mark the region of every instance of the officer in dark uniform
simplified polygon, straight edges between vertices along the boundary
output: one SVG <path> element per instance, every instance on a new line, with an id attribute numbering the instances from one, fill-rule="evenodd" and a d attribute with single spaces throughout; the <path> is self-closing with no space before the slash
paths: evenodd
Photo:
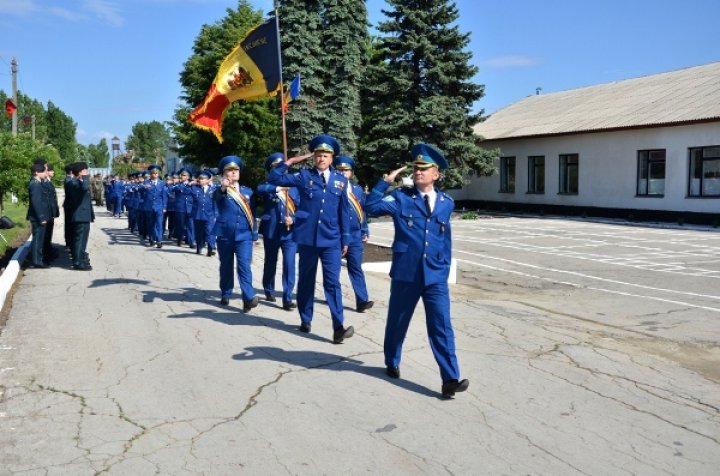
<path id="1" fill-rule="evenodd" d="M 59 254 L 52 246 L 52 240 L 54 228 L 54 219 L 59 217 L 59 208 L 56 190 L 52 180 L 54 176 L 54 169 L 52 165 L 44 161 L 46 169 L 46 177 L 42 182 L 46 194 L 51 207 L 51 217 L 46 226 L 46 231 L 44 239 L 43 254 L 44 260 L 47 264 L 57 258 Z"/>
<path id="2" fill-rule="evenodd" d="M 46 226 L 52 215 L 52 210 L 42 182 L 45 178 L 47 173 L 45 165 L 42 163 L 32 163 L 31 169 L 32 177 L 28 185 L 29 204 L 26 218 L 31 222 L 32 230 L 32 239 L 30 251 L 31 266 L 34 268 L 47 268 L 48 266 L 43 260 L 43 249 L 45 240 Z"/>
<path id="3" fill-rule="evenodd" d="M 95 220 L 91 196 L 88 165 L 84 162 L 79 162 L 72 165 L 73 179 L 67 183 L 66 189 L 68 194 L 67 199 L 67 210 L 73 225 L 72 262 L 72 269 L 86 271 L 92 270 L 86 251 L 90 230 L 90 223 Z"/>
<path id="4" fill-rule="evenodd" d="M 399 378 L 402 346 L 418 300 L 422 297 L 426 313 L 426 324 L 431 347 L 441 372 L 443 397 L 449 398 L 467 389 L 470 382 L 466 379 L 460 380 L 460 373 L 455 352 L 455 339 L 450 317 L 450 307 L 448 281 L 451 262 L 451 231 L 450 218 L 454 208 L 453 200 L 434 186 L 440 175 L 440 171 L 448 166 L 446 158 L 435 148 L 426 144 L 419 144 L 412 147 L 414 188 L 397 188 L 385 196 L 385 192 L 406 166 L 393 171 L 380 180 L 367 198 L 366 209 L 370 215 L 390 215 L 394 220 L 395 235 L 392 247 L 393 257 L 390 275 L 392 279 L 384 345 L 385 361 L 387 373 L 390 377 Z"/>
<path id="5" fill-rule="evenodd" d="M 259 230 L 263 237 L 264 253 L 265 258 L 262 281 L 266 299 L 271 302 L 275 302 L 275 280 L 279 250 L 282 250 L 283 263 L 282 267 L 283 309 L 290 311 L 296 308 L 292 296 L 296 280 L 296 272 L 295 261 L 297 250 L 294 231 L 295 215 L 301 199 L 296 188 L 283 187 L 270 184 L 266 182 L 258 185 L 257 191 L 264 203 L 264 212 L 261 218 Z M 268 172 L 286 160 L 283 153 L 277 152 L 266 158 L 265 167 Z"/>
<path id="6" fill-rule="evenodd" d="M 243 311 L 247 312 L 258 305 L 259 299 L 256 295 L 252 283 L 251 263 L 254 243 L 259 238 L 255 226 L 255 212 L 253 192 L 250 188 L 239 184 L 240 174 L 245 166 L 238 156 L 226 156 L 219 162 L 218 169 L 222 176 L 221 185 L 214 190 L 214 197 L 218 214 L 212 232 L 217 237 L 216 241 L 220 264 L 220 279 L 221 301 L 222 305 L 228 305 L 234 288 L 234 278 L 232 273 L 236 270 L 244 304 Z"/>
<path id="7" fill-rule="evenodd" d="M 297 303 L 301 321 L 300 331 L 310 333 L 313 314 L 314 294 L 318 260 L 322 263 L 324 292 L 330 309 L 333 326 L 333 342 L 339 344 L 354 334 L 353 326 L 345 327 L 340 279 L 341 258 L 346 253 L 349 237 L 347 179 L 332 168 L 332 157 L 340 153 L 340 146 L 336 139 L 327 135 L 318 135 L 309 144 L 315 166 L 311 169 L 302 169 L 296 174 L 285 173 L 291 165 L 309 158 L 311 154 L 291 158 L 271 169 L 266 182 L 274 185 L 297 188 L 302 199 L 295 215 L 295 237 L 298 244 L 299 264 Z"/>
<path id="8" fill-rule="evenodd" d="M 349 184 L 347 191 L 349 203 L 348 214 L 350 233 L 347 252 L 345 256 L 348 274 L 356 297 L 356 312 L 362 312 L 373 307 L 374 302 L 369 299 L 364 273 L 362 269 L 363 255 L 363 244 L 369 240 L 369 230 L 366 214 L 364 210 L 365 194 L 360 186 L 351 182 L 355 163 L 353 159 L 347 156 L 342 155 L 335 158 L 333 164 L 336 170 L 340 171 L 347 179 Z"/>

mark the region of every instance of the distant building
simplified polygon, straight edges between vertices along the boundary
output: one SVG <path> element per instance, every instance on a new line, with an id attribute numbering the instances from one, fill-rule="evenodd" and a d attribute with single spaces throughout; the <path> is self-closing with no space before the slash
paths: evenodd
<path id="1" fill-rule="evenodd" d="M 483 147 L 501 149 L 496 175 L 485 177 L 472 177 L 470 185 L 448 192 L 457 200 L 472 202 L 494 208 L 555 212 L 576 212 L 580 209 L 589 214 L 671 217 L 688 213 L 704 220 L 720 216 L 720 62 L 670 72 L 544 95 L 530 96 L 494 113 L 484 122 L 475 126 L 475 132 L 484 138 Z"/>

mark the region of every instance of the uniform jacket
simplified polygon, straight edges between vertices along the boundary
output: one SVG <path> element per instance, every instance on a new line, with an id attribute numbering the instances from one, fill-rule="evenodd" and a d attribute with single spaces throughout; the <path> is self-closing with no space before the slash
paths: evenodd
<path id="1" fill-rule="evenodd" d="M 263 199 L 264 207 L 264 212 L 261 218 L 260 226 L 259 230 L 264 239 L 284 241 L 287 240 L 294 240 L 294 233 L 295 225 L 293 224 L 289 230 L 285 224 L 285 219 L 286 213 L 295 221 L 295 213 L 288 211 L 286 204 L 280 197 L 276 190 L 277 186 L 266 182 L 259 185 L 257 189 L 258 194 Z M 287 193 L 294 203 L 297 211 L 301 200 L 299 193 L 296 188 L 289 188 Z"/>
<path id="2" fill-rule="evenodd" d="M 51 217 L 54 218 L 59 217 L 59 209 L 57 195 L 55 187 L 50 179 L 45 179 L 42 183 L 50 205 L 51 209 Z"/>
<path id="3" fill-rule="evenodd" d="M 139 190 L 143 199 L 143 210 L 148 211 L 164 211 L 167 207 L 167 196 L 165 182 L 159 179 L 155 183 L 151 180 L 145 181 Z"/>
<path id="4" fill-rule="evenodd" d="M 88 176 L 83 176 L 74 178 L 66 183 L 66 208 L 67 214 L 70 218 L 70 222 L 75 223 L 90 222 L 94 221 L 94 214 L 91 197 L 89 180 Z"/>
<path id="5" fill-rule="evenodd" d="M 194 220 L 213 221 L 217 213 L 217 206 L 214 198 L 214 192 L 215 186 L 209 184 L 207 187 L 207 191 L 203 191 L 203 187 L 199 185 L 192 185 L 191 190 L 193 199 L 192 216 Z"/>
<path id="6" fill-rule="evenodd" d="M 255 228 L 254 219 L 250 222 L 240 205 L 227 193 L 222 191 L 222 187 L 217 187 L 213 193 L 213 198 L 215 202 L 217 210 L 217 216 L 211 234 L 216 235 L 218 239 L 225 239 L 235 241 L 246 241 L 250 240 L 255 241 L 258 239 L 258 234 Z M 253 217 L 255 216 L 255 203 L 252 189 L 241 185 L 239 188 L 241 194 L 250 207 Z"/>
<path id="7" fill-rule="evenodd" d="M 48 221 L 52 216 L 52 210 L 44 187 L 41 181 L 33 177 L 28 184 L 29 201 L 29 205 L 26 218 L 30 221 L 38 223 Z"/>
<path id="8" fill-rule="evenodd" d="M 188 183 L 179 183 L 173 186 L 173 192 L 175 196 L 175 211 L 178 212 L 192 214 L 193 200 L 191 185 Z"/>
<path id="9" fill-rule="evenodd" d="M 343 246 L 348 245 L 350 236 L 347 216 L 349 203 L 346 191 L 349 182 L 344 176 L 330 167 L 330 178 L 327 185 L 323 187 L 322 179 L 316 169 L 301 169 L 297 174 L 286 174 L 288 167 L 284 162 L 270 170 L 267 180 L 270 184 L 297 188 L 300 196 L 300 204 L 295 216 L 295 240 L 300 245 L 323 247 L 330 247 L 335 246 L 339 243 Z"/>
<path id="10" fill-rule="evenodd" d="M 362 237 L 369 236 L 369 230 L 367 222 L 367 214 L 365 210 L 365 206 L 366 198 L 363 189 L 357 184 L 350 183 L 350 189 L 360 205 L 361 209 L 361 214 L 359 214 L 349 197 L 348 197 L 350 205 L 348 208 L 349 231 L 350 235 L 349 242 L 355 242 L 362 241 Z"/>
<path id="11" fill-rule="evenodd" d="M 450 218 L 454 208 L 454 203 L 451 197 L 436 188 L 437 195 L 434 209 L 431 215 L 427 215 L 422 196 L 415 187 L 395 189 L 386 196 L 384 195 L 390 184 L 381 179 L 366 199 L 366 210 L 371 216 L 390 215 L 394 222 L 395 234 L 392 246 L 393 254 L 390 276 L 394 279 L 411 282 L 422 282 L 426 285 L 447 282 L 451 263 L 452 248 Z"/>

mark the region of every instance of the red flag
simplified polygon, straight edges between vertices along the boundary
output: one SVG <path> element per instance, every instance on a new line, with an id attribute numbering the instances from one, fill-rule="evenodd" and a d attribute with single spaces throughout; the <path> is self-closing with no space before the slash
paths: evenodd
<path id="1" fill-rule="evenodd" d="M 8 117 L 13 115 L 13 114 L 17 109 L 17 108 L 12 99 L 8 98 L 5 103 L 5 113 Z"/>

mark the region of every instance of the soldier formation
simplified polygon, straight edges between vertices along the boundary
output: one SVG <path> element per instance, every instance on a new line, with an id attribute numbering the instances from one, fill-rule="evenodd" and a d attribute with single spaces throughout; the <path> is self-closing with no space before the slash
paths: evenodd
<path id="1" fill-rule="evenodd" d="M 345 257 L 358 313 L 373 308 L 362 271 L 363 245 L 369 238 L 368 216 L 389 215 L 395 224 L 390 295 L 384 345 L 386 374 L 399 379 L 402 345 L 418 300 L 423 299 L 431 348 L 440 369 L 443 396 L 448 398 L 467 389 L 470 382 L 460 379 L 450 315 L 448 279 L 451 257 L 451 232 L 450 217 L 455 205 L 450 197 L 434 186 L 448 162 L 438 150 L 424 143 L 413 147 L 413 187 L 389 188 L 406 166 L 388 173 L 368 194 L 350 180 L 356 164 L 351 157 L 340 155 L 340 143 L 330 135 L 319 135 L 309 142 L 310 154 L 286 159 L 283 153 L 273 153 L 264 161 L 268 179 L 254 190 L 239 183 L 245 166 L 240 156 L 226 156 L 219 161 L 217 178 L 210 170 L 202 170 L 194 176 L 185 168 L 161 178 L 161 168 L 155 165 L 129 175 L 128 180 L 110 176 L 99 191 L 99 177 L 92 180 L 92 197 L 115 217 L 127 216 L 129 230 L 139 236 L 141 244 L 162 249 L 164 240 L 195 249 L 196 254 L 219 255 L 220 305 L 230 305 L 237 277 L 245 313 L 257 306 L 260 299 L 253 286 L 251 263 L 254 245 L 262 234 L 265 257 L 262 284 L 265 301 L 276 302 L 276 293 L 280 293 L 284 311 L 299 310 L 300 332 L 311 333 L 318 262 L 322 267 L 322 285 L 332 320 L 334 344 L 339 344 L 354 335 L 354 327 L 346 325 L 340 279 L 341 259 Z M 73 269 L 91 270 L 85 247 L 92 215 L 91 190 L 86 164 L 74 164 L 66 171 L 65 190 L 66 239 L 73 259 Z M 31 172 L 29 218 L 33 225 L 32 267 L 46 267 L 43 247 L 57 209 L 43 203 L 51 200 L 46 177 L 47 165 L 35 164 Z M 282 291 L 276 291 L 276 267 L 282 250 Z M 289 168 L 313 157 L 313 166 L 290 173 Z M 256 196 L 265 203 L 261 216 L 257 217 Z M 292 298 L 296 280 L 295 255 L 298 259 L 296 304 Z"/>

